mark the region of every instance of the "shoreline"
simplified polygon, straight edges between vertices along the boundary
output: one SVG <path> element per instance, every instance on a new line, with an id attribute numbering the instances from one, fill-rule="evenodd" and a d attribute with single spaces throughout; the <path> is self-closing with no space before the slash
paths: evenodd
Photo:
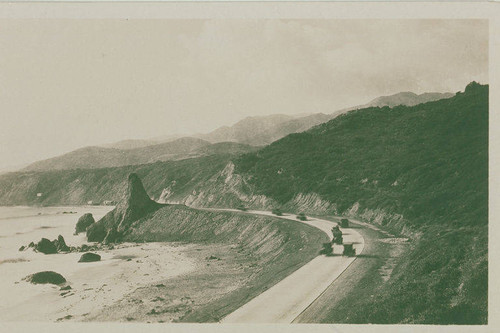
<path id="1" fill-rule="evenodd" d="M 317 256 L 323 236 L 320 231 L 306 232 L 312 244 L 294 239 L 285 252 L 267 263 L 266 257 L 254 253 L 240 244 L 238 240 L 217 242 L 195 241 L 191 243 L 181 242 L 146 242 L 116 244 L 113 249 L 99 249 L 94 252 L 102 256 L 102 261 L 91 263 L 77 263 L 83 252 L 47 255 L 30 250 L 19 252 L 18 248 L 42 237 L 52 239 L 61 233 L 69 246 L 77 246 L 87 242 L 84 234 L 73 235 L 76 220 L 91 208 L 103 215 L 114 207 L 108 206 L 53 206 L 47 208 L 50 213 L 38 215 L 39 206 L 19 209 L 30 209 L 37 214 L 25 217 L 6 219 L 3 224 L 15 228 L 9 231 L 4 228 L 9 244 L 9 250 L 0 244 L 0 264 L 4 269 L 0 273 L 0 293 L 5 296 L 0 302 L 0 321 L 5 322 L 22 320 L 51 322 L 62 321 L 106 322 L 115 321 L 156 322 L 217 322 L 228 313 L 233 311 L 275 284 Z M 29 284 L 21 279 L 27 275 L 46 270 L 52 270 L 63 275 L 71 287 L 70 291 L 63 291 L 57 286 Z M 280 228 L 295 233 L 305 228 L 301 225 L 283 221 Z M 79 214 L 56 214 L 60 208 L 77 210 Z M 308 245 L 303 251 L 292 250 L 300 244 Z M 166 286 L 158 290 L 157 284 Z"/>

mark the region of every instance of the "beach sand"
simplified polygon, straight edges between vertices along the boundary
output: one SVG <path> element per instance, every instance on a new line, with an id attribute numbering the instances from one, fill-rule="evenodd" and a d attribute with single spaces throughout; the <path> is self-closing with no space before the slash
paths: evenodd
<path id="1" fill-rule="evenodd" d="M 42 238 L 54 239 L 61 233 L 69 246 L 78 246 L 85 243 L 85 234 L 73 235 L 75 225 L 78 218 L 85 213 L 92 212 L 96 220 L 114 207 L 61 207 L 39 208 L 18 207 L 12 208 L 0 207 L 0 321 L 42 321 L 83 320 L 88 316 L 96 316 L 104 308 L 122 299 L 129 293 L 138 288 L 191 272 L 196 267 L 195 260 L 182 253 L 191 246 L 169 243 L 121 244 L 112 250 L 94 251 L 102 257 L 101 262 L 85 263 L 77 263 L 82 253 L 55 254 L 49 255 L 37 253 L 30 249 L 22 252 L 18 251 L 19 247 L 32 241 L 36 242 Z M 63 275 L 72 289 L 61 291 L 60 286 L 48 285 L 34 285 L 22 280 L 27 275 L 46 270 L 51 270 Z M 75 214 L 62 214 L 69 211 L 78 212 Z"/>

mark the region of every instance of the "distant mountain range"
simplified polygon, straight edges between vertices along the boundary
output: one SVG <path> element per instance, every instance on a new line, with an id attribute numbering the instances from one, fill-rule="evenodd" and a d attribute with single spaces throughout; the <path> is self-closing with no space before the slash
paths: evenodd
<path id="1" fill-rule="evenodd" d="M 98 147 L 85 147 L 60 156 L 36 162 L 23 169 L 23 171 L 59 170 L 68 169 L 89 169 L 144 164 L 162 161 L 176 160 L 222 153 L 244 153 L 253 151 L 257 148 L 238 143 L 225 143 L 211 144 L 210 142 L 196 138 L 185 137 L 169 142 L 147 146 L 130 149 L 122 149 Z"/>
<path id="2" fill-rule="evenodd" d="M 256 146 L 265 145 L 269 144 L 291 133 L 300 132 L 319 124 L 330 120 L 332 116 L 320 113 L 317 113 L 298 118 L 291 116 L 281 114 L 257 117 L 248 117 L 238 122 L 232 126 L 225 126 L 207 134 L 198 135 L 199 138 L 212 142 L 224 142 L 228 141 L 248 144 Z"/>
<path id="3" fill-rule="evenodd" d="M 315 126 L 326 122 L 348 111 L 370 107 L 396 106 L 401 105 L 410 106 L 446 98 L 453 97 L 453 93 L 426 93 L 418 95 L 411 92 L 402 92 L 393 95 L 379 97 L 366 104 L 340 110 L 330 114 L 317 113 L 308 115 L 294 116 L 279 114 L 264 116 L 248 117 L 231 126 L 224 126 L 206 134 L 199 134 L 188 137 L 170 136 L 145 140 L 125 140 L 110 144 L 82 148 L 63 155 L 34 163 L 23 169 L 25 171 L 31 171 L 111 167 L 149 163 L 159 161 L 176 160 L 213 154 L 222 153 L 240 154 L 254 150 L 258 146 L 265 146 L 290 134 L 302 132 Z M 224 143 L 226 144 L 213 146 L 214 143 Z"/>

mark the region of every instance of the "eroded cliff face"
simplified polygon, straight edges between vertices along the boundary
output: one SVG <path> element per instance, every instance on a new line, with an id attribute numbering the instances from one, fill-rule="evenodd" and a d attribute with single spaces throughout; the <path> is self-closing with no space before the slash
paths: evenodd
<path id="1" fill-rule="evenodd" d="M 245 177 L 234 172 L 235 165 L 230 161 L 222 170 L 216 173 L 206 181 L 194 184 L 188 193 L 177 193 L 175 187 L 175 183 L 164 189 L 160 198 L 160 202 L 182 204 L 193 207 L 221 207 L 226 208 L 230 207 L 235 208 L 242 204 L 254 209 L 265 209 L 277 205 L 275 201 L 263 195 L 254 194 L 254 189 L 248 182 Z"/>
<path id="2" fill-rule="evenodd" d="M 224 169 L 216 173 L 206 182 L 195 184 L 188 194 L 176 193 L 176 186 L 175 182 L 163 190 L 159 200 L 164 203 L 183 204 L 193 207 L 234 208 L 242 205 L 250 209 L 261 210 L 270 210 L 278 206 L 285 211 L 294 213 L 303 212 L 307 214 L 328 215 L 343 215 L 363 220 L 376 225 L 394 227 L 407 236 L 416 234 L 405 225 L 405 217 L 397 212 L 391 212 L 383 208 L 371 207 L 364 207 L 357 202 L 343 212 L 339 210 L 337 204 L 324 199 L 318 193 L 299 193 L 290 200 L 282 205 L 271 198 L 261 194 L 255 194 L 255 190 L 250 181 L 248 176 L 236 173 L 234 162 L 229 162 Z"/>

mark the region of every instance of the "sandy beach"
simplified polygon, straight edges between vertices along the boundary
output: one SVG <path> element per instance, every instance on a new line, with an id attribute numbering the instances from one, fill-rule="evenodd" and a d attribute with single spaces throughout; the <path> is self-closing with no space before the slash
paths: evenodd
<path id="1" fill-rule="evenodd" d="M 19 252 L 19 247 L 32 241 L 36 242 L 42 238 L 54 239 L 61 233 L 69 246 L 77 246 L 86 242 L 84 234 L 73 235 L 75 224 L 78 218 L 85 213 L 91 212 L 97 220 L 114 207 L 92 207 L 58 207 L 40 208 L 18 207 L 0 207 L 0 295 L 0 321 L 41 321 L 84 320 L 88 316 L 95 316 L 104 308 L 124 298 L 126 294 L 142 286 L 188 273 L 195 268 L 195 261 L 182 253 L 189 246 L 163 243 L 131 244 L 121 244 L 112 250 L 94 251 L 102 257 L 101 262 L 85 263 L 77 263 L 82 253 L 55 254 L 47 255 L 30 250 Z M 72 289 L 62 291 L 58 285 L 34 285 L 22 280 L 25 276 L 44 270 L 52 270 L 63 275 Z"/>

